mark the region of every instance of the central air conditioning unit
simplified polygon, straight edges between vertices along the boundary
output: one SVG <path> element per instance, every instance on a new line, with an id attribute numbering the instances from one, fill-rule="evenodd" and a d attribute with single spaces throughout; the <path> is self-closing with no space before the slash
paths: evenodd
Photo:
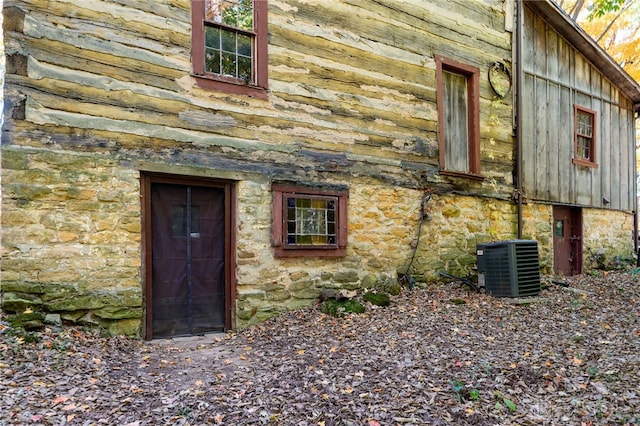
<path id="1" fill-rule="evenodd" d="M 531 297 L 536 296 L 541 292 L 538 247 L 537 240 L 509 240 L 503 241 L 477 244 L 476 251 L 477 255 L 478 279 L 479 285 L 484 281 L 485 290 L 494 297 Z"/>

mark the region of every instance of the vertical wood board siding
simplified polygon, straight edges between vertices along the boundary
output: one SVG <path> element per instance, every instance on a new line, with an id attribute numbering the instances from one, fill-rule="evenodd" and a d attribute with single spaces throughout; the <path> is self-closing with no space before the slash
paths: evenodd
<path id="1" fill-rule="evenodd" d="M 525 7 L 525 47 L 523 51 L 524 80 L 523 89 L 524 110 L 523 181 L 528 196 L 533 199 L 586 206 L 605 207 L 628 211 L 635 210 L 634 191 L 629 182 L 633 180 L 633 167 L 634 150 L 632 108 L 631 102 L 600 72 L 541 18 Z M 584 167 L 572 163 L 574 147 L 574 104 L 596 111 L 596 147 L 595 156 L 598 167 Z M 609 205 L 603 202 L 604 197 L 610 200 Z"/>

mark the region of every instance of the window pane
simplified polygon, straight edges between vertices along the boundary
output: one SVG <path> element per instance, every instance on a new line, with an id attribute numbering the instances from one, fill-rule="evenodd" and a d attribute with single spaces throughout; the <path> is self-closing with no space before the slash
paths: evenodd
<path id="1" fill-rule="evenodd" d="M 246 80 L 251 80 L 252 68 L 251 58 L 242 57 L 238 57 L 238 78 Z"/>
<path id="2" fill-rule="evenodd" d="M 208 48 L 220 49 L 220 29 L 215 27 L 205 26 L 205 46 Z"/>
<path id="3" fill-rule="evenodd" d="M 220 74 L 220 52 L 216 50 L 210 49 L 206 49 L 205 67 L 205 71 Z"/>
<path id="4" fill-rule="evenodd" d="M 236 10 L 237 16 L 236 22 L 238 27 L 245 30 L 253 30 L 253 16 L 254 12 L 253 7 L 253 0 L 239 0 Z"/>
<path id="5" fill-rule="evenodd" d="M 585 136 L 592 137 L 592 115 L 578 111 L 578 134 Z"/>
<path id="6" fill-rule="evenodd" d="M 246 56 L 250 58 L 252 53 L 252 41 L 251 37 L 245 35 L 239 34 L 237 38 L 237 51 L 238 55 Z"/>
<path id="7" fill-rule="evenodd" d="M 205 19 L 209 21 L 246 30 L 253 30 L 253 0 L 205 0 Z"/>
<path id="8" fill-rule="evenodd" d="M 221 74 L 226 75 L 237 77 L 236 70 L 236 59 L 235 55 L 227 53 L 223 53 L 221 60 Z"/>
<path id="9" fill-rule="evenodd" d="M 304 245 L 327 245 L 336 243 L 335 200 L 330 200 L 319 198 L 313 198 L 291 197 L 287 199 L 287 243 L 291 245 L 293 244 Z"/>
<path id="10" fill-rule="evenodd" d="M 236 33 L 230 31 L 222 30 L 221 33 L 221 48 L 223 51 L 236 53 Z"/>
<path id="11" fill-rule="evenodd" d="M 222 22 L 226 25 L 236 27 L 238 27 L 238 23 L 237 6 L 236 2 L 227 0 L 222 0 L 222 7 L 223 10 L 222 15 Z"/>

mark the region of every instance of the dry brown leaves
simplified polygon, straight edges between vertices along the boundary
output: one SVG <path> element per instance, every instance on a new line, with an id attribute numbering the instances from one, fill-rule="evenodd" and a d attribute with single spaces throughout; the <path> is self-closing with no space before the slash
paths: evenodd
<path id="1" fill-rule="evenodd" d="M 455 283 L 402 292 L 387 309 L 369 306 L 365 314 L 336 319 L 320 313 L 317 308 L 292 311 L 240 333 L 223 337 L 207 336 L 197 340 L 145 343 L 123 338 L 103 338 L 91 331 L 74 329 L 42 331 L 37 342 L 24 342 L 5 332 L 0 335 L 0 424 L 105 424 L 138 425 L 178 424 L 369 425 L 423 424 L 494 425 L 564 424 L 581 425 L 640 423 L 640 270 L 578 277 L 567 280 L 570 289 L 552 284 L 540 294 L 544 301 L 522 305 L 468 291 Z"/>

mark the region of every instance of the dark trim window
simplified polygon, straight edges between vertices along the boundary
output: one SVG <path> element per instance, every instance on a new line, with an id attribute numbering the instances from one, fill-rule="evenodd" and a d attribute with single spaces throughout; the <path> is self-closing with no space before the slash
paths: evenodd
<path id="1" fill-rule="evenodd" d="M 573 163 L 589 167 L 598 167 L 596 160 L 596 112 L 591 110 L 575 105 L 574 110 L 575 115 L 574 120 L 575 125 L 574 130 L 574 154 Z"/>
<path id="2" fill-rule="evenodd" d="M 268 84 L 267 71 L 267 0 L 192 0 L 192 66 L 198 85 L 204 88 L 265 98 Z"/>
<path id="3" fill-rule="evenodd" d="M 277 257 L 312 256 L 342 256 L 346 255 L 347 235 L 347 209 L 348 191 L 303 187 L 285 184 L 273 184 L 273 212 L 272 243 Z"/>
<path id="4" fill-rule="evenodd" d="M 483 179 L 480 175 L 479 83 L 480 72 L 478 68 L 447 59 L 439 55 L 435 55 L 437 92 L 439 152 L 440 170 L 441 174 L 456 175 L 478 179 Z"/>

